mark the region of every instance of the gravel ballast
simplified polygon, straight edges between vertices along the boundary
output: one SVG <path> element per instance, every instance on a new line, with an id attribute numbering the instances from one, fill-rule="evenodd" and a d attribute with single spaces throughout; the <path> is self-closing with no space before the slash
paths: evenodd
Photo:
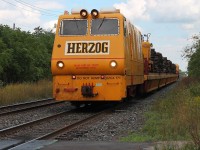
<path id="1" fill-rule="evenodd" d="M 161 98 L 170 90 L 174 88 L 176 84 L 171 85 L 166 87 L 160 90 L 150 94 L 144 98 L 137 99 L 135 98 L 132 100 L 125 103 L 121 103 L 120 107 L 117 107 L 113 112 L 106 115 L 94 121 L 89 122 L 61 135 L 55 139 L 70 141 L 78 141 L 82 142 L 87 141 L 103 141 L 110 142 L 108 141 L 117 142 L 122 138 L 127 136 L 131 133 L 139 131 L 143 127 L 145 120 L 144 113 L 148 111 L 153 103 L 157 100 Z M 46 122 L 45 124 L 39 124 L 33 127 L 26 128 L 26 133 L 22 130 L 7 136 L 1 138 L 4 139 L 8 139 L 12 138 L 16 139 L 20 138 L 21 139 L 30 139 L 38 137 L 43 135 L 49 132 L 51 132 L 63 126 L 65 126 L 82 119 L 87 117 L 92 114 L 97 113 L 92 111 L 86 112 L 77 111 L 72 115 L 68 115 L 61 117 L 55 119 L 50 122 Z M 40 109 L 28 112 L 1 118 L 0 124 L 0 128 L 4 128 L 10 126 L 16 125 L 24 122 L 33 120 L 52 114 L 57 113 L 64 110 L 67 110 L 73 107 L 68 103 L 64 104 L 60 104 L 60 106 L 54 107 L 50 106 L 50 107 L 44 109 Z"/>
<path id="2" fill-rule="evenodd" d="M 145 98 L 143 98 L 139 100 L 133 100 L 129 102 L 128 101 L 128 106 L 115 110 L 115 112 L 111 114 L 99 119 L 99 120 L 77 128 L 58 137 L 56 138 L 58 139 L 70 141 L 120 141 L 120 138 L 127 136 L 131 133 L 134 132 L 138 131 L 143 127 L 145 120 L 144 113 L 148 111 L 151 107 L 151 106 L 158 98 L 162 98 L 167 92 L 175 87 L 175 83 L 171 85 L 166 87 L 149 95 Z"/>

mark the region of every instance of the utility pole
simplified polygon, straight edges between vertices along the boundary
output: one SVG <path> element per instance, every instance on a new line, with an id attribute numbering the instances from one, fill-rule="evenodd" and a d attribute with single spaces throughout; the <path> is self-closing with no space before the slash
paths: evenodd
<path id="1" fill-rule="evenodd" d="M 13 23 L 13 30 L 15 30 L 15 23 Z"/>

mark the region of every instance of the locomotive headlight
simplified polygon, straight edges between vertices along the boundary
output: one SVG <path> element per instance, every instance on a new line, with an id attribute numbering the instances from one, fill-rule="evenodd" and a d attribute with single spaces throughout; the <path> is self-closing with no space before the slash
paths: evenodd
<path id="1" fill-rule="evenodd" d="M 97 18 L 99 14 L 98 10 L 94 9 L 91 11 L 92 18 Z"/>
<path id="2" fill-rule="evenodd" d="M 63 68 L 64 67 L 64 63 L 62 61 L 58 61 L 57 64 L 58 69 L 59 68 Z"/>
<path id="3" fill-rule="evenodd" d="M 116 68 L 117 66 L 117 62 L 113 60 L 110 62 L 110 66 L 113 68 Z"/>
<path id="4" fill-rule="evenodd" d="M 87 18 L 88 14 L 87 10 L 83 9 L 80 11 L 80 15 L 84 18 Z"/>

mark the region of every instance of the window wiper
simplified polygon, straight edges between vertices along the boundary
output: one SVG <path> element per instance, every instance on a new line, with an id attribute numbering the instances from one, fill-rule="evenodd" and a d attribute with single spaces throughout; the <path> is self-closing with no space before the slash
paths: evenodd
<path id="1" fill-rule="evenodd" d="M 105 17 L 104 17 L 101 23 L 98 28 L 98 31 L 100 29 L 105 19 Z"/>
<path id="2" fill-rule="evenodd" d="M 76 25 L 76 26 L 79 32 L 79 29 L 77 21 L 75 17 L 74 18 Z"/>

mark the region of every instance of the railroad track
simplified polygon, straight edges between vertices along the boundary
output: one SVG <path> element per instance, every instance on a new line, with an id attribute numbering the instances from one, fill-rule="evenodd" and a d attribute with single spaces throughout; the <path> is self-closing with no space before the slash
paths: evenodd
<path id="1" fill-rule="evenodd" d="M 25 123 L 10 127 L 0 130 L 0 135 L 3 136 L 1 135 L 11 134 L 9 133 L 14 132 L 20 129 L 30 126 L 41 123 L 41 122 L 45 121 L 58 117 L 62 115 L 64 115 L 68 113 L 69 113 L 69 111 L 65 111 L 67 112 L 64 112 L 53 115 L 46 117 L 36 120 Z"/>
<path id="2" fill-rule="evenodd" d="M 64 103 L 64 101 L 53 101 L 55 100 L 51 98 L 47 98 L 49 99 L 46 99 L 35 101 L 23 103 L 12 105 L 0 107 L 0 117 L 7 115 L 14 114 L 12 113 L 17 113 L 25 111 L 29 111 L 35 109 L 48 106 L 54 105 L 62 103 Z"/>
<path id="3" fill-rule="evenodd" d="M 108 114 L 113 112 L 113 110 L 117 107 L 112 108 L 108 108 L 99 112 L 95 113 L 93 113 L 83 119 L 82 118 L 84 117 L 82 117 L 76 121 L 67 125 L 66 124 L 62 124 L 64 125 L 58 129 L 57 129 L 52 132 L 47 133 L 30 140 L 21 142 L 16 146 L 11 149 L 22 149 L 22 147 L 26 147 L 28 145 L 37 141 L 53 139 L 64 133 L 71 131 L 71 130 L 80 126 L 88 123 L 105 116 Z M 1 130 L 0 131 L 0 135 L 6 135 L 26 127 L 36 125 L 42 122 L 51 122 L 52 119 L 57 118 L 60 116 L 66 116 L 73 112 L 77 113 L 77 109 L 73 109 L 73 110 L 68 111 L 51 116 L 47 117 L 24 124 L 18 125 L 17 126 Z M 84 108 L 78 108 L 81 109 L 86 109 Z M 11 148 L 10 146 L 9 148 Z"/>

